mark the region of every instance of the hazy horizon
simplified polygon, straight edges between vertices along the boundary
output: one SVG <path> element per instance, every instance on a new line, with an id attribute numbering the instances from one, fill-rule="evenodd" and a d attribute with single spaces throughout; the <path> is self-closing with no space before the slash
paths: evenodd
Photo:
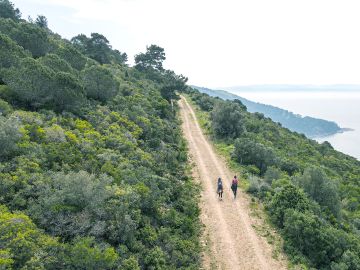
<path id="1" fill-rule="evenodd" d="M 306 90 L 329 91 L 337 91 L 341 90 L 352 91 L 360 91 L 360 84 L 283 84 L 254 84 L 244 85 L 222 86 L 212 87 L 195 85 L 197 86 L 217 90 L 231 91 L 232 90 L 257 90 L 261 91 L 266 90 L 274 90 L 278 91 L 289 90 Z"/>

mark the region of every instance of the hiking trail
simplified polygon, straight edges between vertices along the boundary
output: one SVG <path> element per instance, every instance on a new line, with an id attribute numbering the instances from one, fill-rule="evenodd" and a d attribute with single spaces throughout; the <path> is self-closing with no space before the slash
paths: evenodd
<path id="1" fill-rule="evenodd" d="M 197 120 L 193 110 L 185 98 L 181 97 L 179 104 L 181 112 L 183 134 L 188 142 L 190 155 L 195 165 L 193 172 L 195 177 L 200 183 L 202 188 L 200 205 L 201 211 L 201 220 L 205 227 L 203 238 L 204 245 L 206 250 L 203 255 L 203 269 L 229 269 L 233 270 L 240 269 L 244 270 L 251 269 L 267 270 L 274 269 L 286 269 L 286 262 L 272 258 L 272 246 L 267 243 L 266 239 L 258 235 L 253 227 L 257 220 L 250 215 L 250 201 L 248 196 L 239 188 L 236 200 L 233 199 L 233 195 L 230 187 L 232 179 L 234 175 L 228 168 L 224 160 L 217 155 L 213 148 L 204 135 Z M 224 188 L 223 201 L 219 201 L 216 193 L 218 176 L 222 178 Z M 241 175 L 238 180 L 242 182 Z"/>

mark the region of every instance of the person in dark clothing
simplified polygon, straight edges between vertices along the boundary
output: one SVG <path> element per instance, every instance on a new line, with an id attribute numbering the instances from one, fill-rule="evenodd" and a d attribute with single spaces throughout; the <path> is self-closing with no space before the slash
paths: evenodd
<path id="1" fill-rule="evenodd" d="M 234 196 L 234 200 L 236 197 L 238 185 L 238 180 L 236 175 L 235 175 L 232 181 L 231 187 L 231 191 L 232 189 Z"/>
<path id="2" fill-rule="evenodd" d="M 217 183 L 217 191 L 219 199 L 222 200 L 223 192 L 223 185 L 222 180 L 219 176 Z"/>

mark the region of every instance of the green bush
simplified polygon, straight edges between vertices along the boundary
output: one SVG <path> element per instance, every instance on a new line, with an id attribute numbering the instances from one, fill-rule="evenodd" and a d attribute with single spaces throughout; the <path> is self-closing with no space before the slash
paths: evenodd
<path id="1" fill-rule="evenodd" d="M 19 130 L 20 126 L 20 122 L 14 117 L 7 119 L 0 115 L 0 150 L 1 148 L 0 155 L 0 160 L 11 158 L 16 152 L 18 148 L 17 144 L 20 140 L 22 136 L 21 132 Z"/>
<path id="2" fill-rule="evenodd" d="M 244 119 L 244 111 L 242 107 L 238 104 L 234 102 L 230 103 L 217 102 L 214 107 L 211 113 L 212 128 L 216 137 L 223 138 L 237 138 L 245 132 Z"/>
<path id="3" fill-rule="evenodd" d="M 11 106 L 8 104 L 9 103 L 5 101 L 0 98 L 0 115 L 4 115 L 5 116 L 9 114 L 10 114 L 10 113 L 12 110 Z"/>
<path id="4" fill-rule="evenodd" d="M 119 89 L 119 84 L 109 70 L 103 67 L 99 66 L 91 66 L 91 67 L 84 69 L 82 73 L 83 83 L 86 94 L 89 98 L 92 98 L 100 101 L 105 102 L 114 97 L 118 93 Z"/>
<path id="5" fill-rule="evenodd" d="M 288 185 L 283 187 L 280 191 L 275 194 L 272 199 L 269 206 L 269 210 L 274 222 L 282 229 L 284 225 L 284 218 L 285 214 L 288 209 L 292 209 L 296 210 L 300 212 L 304 212 L 309 209 L 309 202 L 305 194 L 300 190 L 296 187 L 292 185 Z"/>
<path id="6" fill-rule="evenodd" d="M 308 195 L 327 211 L 333 214 L 336 218 L 340 218 L 340 212 L 341 206 L 338 188 L 334 181 L 330 180 L 321 169 L 317 168 L 309 168 L 304 171 L 304 174 L 296 179 L 297 183 L 301 186 Z"/>
<path id="7" fill-rule="evenodd" d="M 266 146 L 260 143 L 258 143 L 251 139 L 247 138 L 239 138 L 235 140 L 234 144 L 235 150 L 234 148 L 233 156 L 239 163 L 247 165 L 251 165 L 253 164 L 260 170 L 260 174 L 264 174 L 269 166 L 273 166 L 278 164 L 278 160 L 275 153 L 272 148 Z"/>
<path id="8" fill-rule="evenodd" d="M 312 265 L 319 269 L 329 269 L 331 264 L 332 267 L 339 266 L 345 263 L 339 263 L 348 260 L 345 264 L 347 269 L 357 269 L 358 266 L 352 265 L 356 260 L 356 255 L 359 251 L 359 241 L 353 242 L 346 233 L 323 223 L 321 221 L 317 216 L 309 212 L 305 212 L 303 213 L 292 209 L 286 211 L 284 218 L 284 234 L 286 243 L 285 248 L 292 250 L 298 250 L 309 259 Z M 353 253 L 352 249 L 355 249 L 355 253 Z"/>

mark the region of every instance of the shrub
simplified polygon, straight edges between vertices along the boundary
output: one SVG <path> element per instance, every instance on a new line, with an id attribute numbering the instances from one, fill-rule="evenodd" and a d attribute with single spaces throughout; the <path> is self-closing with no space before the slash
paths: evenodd
<path id="1" fill-rule="evenodd" d="M 99 66 L 92 66 L 85 69 L 82 74 L 83 76 L 83 82 L 86 94 L 90 98 L 92 98 L 104 102 L 114 97 L 117 93 L 119 89 L 119 85 L 109 70 L 103 67 Z"/>
<path id="2" fill-rule="evenodd" d="M 262 144 L 256 142 L 251 139 L 247 138 L 240 138 L 236 139 L 234 144 L 235 148 L 233 154 L 236 160 L 242 164 L 249 165 L 254 165 L 259 169 L 261 174 L 265 173 L 268 166 L 272 166 L 277 164 L 278 162 L 277 158 L 273 149 Z"/>
<path id="3" fill-rule="evenodd" d="M 243 110 L 240 105 L 234 102 L 231 103 L 219 102 L 214 106 L 213 112 L 212 110 L 211 114 L 212 128 L 216 136 L 220 138 L 237 138 L 245 132 L 244 119 L 244 115 Z"/>
<path id="4" fill-rule="evenodd" d="M 288 209 L 292 209 L 296 210 L 300 212 L 304 212 L 309 209 L 309 202 L 305 194 L 299 189 L 293 185 L 286 185 L 278 192 L 274 195 L 270 203 L 269 208 L 270 213 L 274 222 L 281 228 L 284 226 L 284 218 L 285 214 Z"/>
<path id="5" fill-rule="evenodd" d="M 296 178 L 296 180 L 308 195 L 327 211 L 330 211 L 335 217 L 339 218 L 341 206 L 338 188 L 334 181 L 330 180 L 321 169 L 313 167 L 315 168 L 307 168 L 302 176 Z"/>
<path id="6" fill-rule="evenodd" d="M 60 172 L 51 174 L 49 181 L 37 187 L 37 200 L 32 202 L 28 213 L 47 231 L 53 235 L 60 236 L 66 239 L 70 239 L 78 235 L 92 235 L 99 236 L 105 234 L 105 223 L 101 217 L 105 215 L 104 210 L 106 201 L 111 195 L 111 191 L 106 187 L 112 183 L 111 178 L 104 175 L 96 177 L 83 171 L 66 174 Z"/>
<path id="7" fill-rule="evenodd" d="M 0 160 L 10 158 L 15 154 L 17 149 L 18 149 L 17 144 L 22 136 L 22 135 L 19 130 L 20 124 L 20 122 L 15 118 L 14 117 L 7 119 L 1 116 L 0 117 L 0 150 L 1 148 L 0 155 Z"/>

